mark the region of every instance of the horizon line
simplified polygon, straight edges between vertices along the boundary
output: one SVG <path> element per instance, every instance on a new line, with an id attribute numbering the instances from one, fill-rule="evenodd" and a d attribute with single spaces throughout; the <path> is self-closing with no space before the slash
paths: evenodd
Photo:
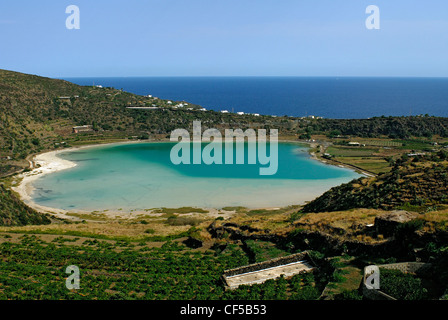
<path id="1" fill-rule="evenodd" d="M 350 75 L 346 76 L 324 75 L 320 76 L 312 75 L 165 75 L 158 75 L 132 76 L 134 75 L 128 76 L 103 76 L 91 76 L 58 76 L 54 78 L 64 79 L 65 78 L 407 78 L 412 79 L 421 78 L 425 78 L 432 79 L 430 78 L 448 79 L 448 76 L 370 76 Z"/>

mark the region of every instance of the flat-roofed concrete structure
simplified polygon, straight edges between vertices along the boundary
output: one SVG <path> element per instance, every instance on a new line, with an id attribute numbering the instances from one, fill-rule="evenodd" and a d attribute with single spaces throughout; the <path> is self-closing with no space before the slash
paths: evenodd
<path id="1" fill-rule="evenodd" d="M 73 127 L 73 133 L 88 132 L 93 131 L 93 126 L 89 125 L 82 125 L 84 126 L 79 126 Z"/>
<path id="2" fill-rule="evenodd" d="M 226 286 L 231 289 L 235 289 L 241 285 L 250 285 L 262 283 L 270 279 L 276 279 L 283 275 L 285 277 L 291 277 L 297 274 L 309 272 L 316 268 L 315 267 L 306 251 L 301 253 L 274 259 L 262 262 L 224 271 L 223 280 Z"/>

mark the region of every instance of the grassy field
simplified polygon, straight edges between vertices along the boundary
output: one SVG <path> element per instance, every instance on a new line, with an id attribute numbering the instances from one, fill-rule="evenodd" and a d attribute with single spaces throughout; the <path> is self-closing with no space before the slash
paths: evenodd
<path id="1" fill-rule="evenodd" d="M 360 144 L 363 144 L 367 146 L 371 146 L 390 147 L 400 147 L 404 144 L 402 142 L 390 140 L 388 139 L 384 139 L 380 140 L 359 140 Z"/>
<path id="2" fill-rule="evenodd" d="M 332 157 L 333 160 L 359 168 L 375 174 L 383 172 L 388 172 L 390 169 L 389 162 L 385 160 L 385 155 L 391 152 L 389 149 L 383 150 L 381 148 L 363 147 L 349 147 L 337 145 L 333 145 L 327 148 L 326 153 L 329 153 Z"/>
<path id="3" fill-rule="evenodd" d="M 335 157 L 334 160 L 360 168 L 373 173 L 378 174 L 384 172 L 390 172 L 391 168 L 388 162 L 382 158 L 376 157 Z"/>
<path id="4" fill-rule="evenodd" d="M 362 269 L 356 266 L 351 263 L 352 261 L 351 257 L 337 257 L 333 258 L 335 269 L 334 273 L 333 280 L 327 284 L 326 288 L 322 296 L 324 299 L 328 299 L 329 297 L 337 299 L 339 295 L 343 295 L 347 292 L 352 292 L 351 298 L 355 297 L 360 299 L 361 297 L 357 291 L 359 287 L 362 280 L 363 274 Z"/>
<path id="5" fill-rule="evenodd" d="M 369 235 L 368 229 L 367 225 L 373 225 L 376 217 L 385 213 L 381 210 L 371 209 L 353 209 L 347 211 L 327 212 L 306 214 L 295 221 L 294 226 L 303 230 L 323 232 L 344 239 L 355 240 L 371 243 L 384 241 L 381 236 L 374 238 Z M 360 230 L 364 230 L 367 232 L 360 232 Z"/>
<path id="6" fill-rule="evenodd" d="M 415 139 L 410 139 L 408 140 L 396 140 L 396 142 L 398 142 L 402 144 L 401 148 L 399 149 L 414 150 L 419 151 L 432 150 L 434 147 L 431 142 L 432 141 Z"/>
<path id="7" fill-rule="evenodd" d="M 327 150 L 327 153 L 337 157 L 362 157 L 371 156 L 376 153 L 380 150 L 377 148 L 355 147 L 334 146 L 330 146 Z"/>
<path id="8" fill-rule="evenodd" d="M 417 139 L 397 140 L 385 138 L 386 139 L 360 139 L 354 138 L 351 140 L 359 142 L 362 146 L 348 146 L 341 143 L 342 139 L 333 139 L 327 140 L 327 143 L 335 143 L 326 148 L 325 152 L 331 155 L 333 159 L 339 162 L 360 168 L 369 172 L 376 174 L 389 172 L 391 168 L 388 159 L 395 159 L 406 153 L 414 151 L 419 152 L 425 152 L 441 149 L 440 145 L 434 145 L 430 139 Z"/>

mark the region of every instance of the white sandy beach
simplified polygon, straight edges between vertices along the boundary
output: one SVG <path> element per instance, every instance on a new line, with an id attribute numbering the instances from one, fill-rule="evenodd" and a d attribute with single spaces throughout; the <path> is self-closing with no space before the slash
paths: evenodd
<path id="1" fill-rule="evenodd" d="M 80 219 L 66 215 L 69 211 L 57 208 L 43 206 L 38 204 L 33 201 L 32 194 L 34 190 L 33 183 L 39 178 L 45 175 L 76 167 L 77 163 L 66 160 L 58 156 L 59 154 L 72 151 L 97 147 L 102 146 L 107 146 L 119 144 L 144 143 L 149 141 L 144 141 L 134 141 L 116 142 L 75 147 L 52 151 L 50 151 L 36 155 L 30 162 L 31 171 L 22 173 L 18 176 L 19 180 L 17 186 L 10 188 L 19 194 L 21 200 L 26 204 L 35 210 L 42 213 L 50 213 L 60 218 L 75 220 L 80 220 Z M 109 211 L 102 213 L 110 218 L 130 218 L 134 214 L 149 214 L 145 211 L 135 211 L 132 213 L 127 212 L 111 211 Z M 70 212 L 85 214 L 91 213 L 90 211 L 78 210 L 71 210 Z M 210 213 L 218 215 L 218 210 L 210 208 Z"/>
<path id="2" fill-rule="evenodd" d="M 32 185 L 33 182 L 40 177 L 45 175 L 63 170 L 75 167 L 76 163 L 63 159 L 57 156 L 59 153 L 70 151 L 70 149 L 52 151 L 40 154 L 35 156 L 32 161 L 32 171 L 26 172 L 19 175 L 18 177 L 22 179 L 18 185 L 11 189 L 20 195 L 21 200 L 31 207 L 42 212 L 47 212 L 64 213 L 64 210 L 43 207 L 38 205 L 33 201 L 31 196 L 34 189 Z"/>
<path id="3" fill-rule="evenodd" d="M 31 200 L 31 194 L 33 190 L 32 182 L 44 175 L 75 167 L 78 164 L 58 157 L 59 154 L 72 151 L 109 145 L 122 144 L 139 143 L 144 141 L 126 141 L 124 142 L 115 142 L 102 144 L 98 144 L 75 147 L 52 151 L 48 151 L 34 156 L 31 162 L 31 167 L 32 171 L 26 172 L 19 175 L 22 180 L 18 186 L 11 188 L 16 192 L 20 194 L 22 200 L 26 202 Z"/>

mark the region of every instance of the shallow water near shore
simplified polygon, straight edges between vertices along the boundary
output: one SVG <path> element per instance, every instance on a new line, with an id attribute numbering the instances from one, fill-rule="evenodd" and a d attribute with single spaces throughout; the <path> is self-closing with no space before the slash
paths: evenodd
<path id="1" fill-rule="evenodd" d="M 357 173 L 348 169 L 324 164 L 311 158 L 306 147 L 293 143 L 278 143 L 278 172 L 271 176 L 259 176 L 259 167 L 267 167 L 259 164 L 246 164 L 198 165 L 174 165 L 170 160 L 170 153 L 173 143 L 141 143 L 100 146 L 60 153 L 59 157 L 77 163 L 76 167 L 42 176 L 33 182 L 34 190 L 31 195 L 32 201 L 41 206 L 71 211 L 82 210 L 98 211 L 105 210 L 142 210 L 163 207 L 177 208 L 187 206 L 209 208 L 220 208 L 228 206 L 241 206 L 252 208 L 278 207 L 303 203 L 311 200 L 333 187 L 361 176 Z"/>

